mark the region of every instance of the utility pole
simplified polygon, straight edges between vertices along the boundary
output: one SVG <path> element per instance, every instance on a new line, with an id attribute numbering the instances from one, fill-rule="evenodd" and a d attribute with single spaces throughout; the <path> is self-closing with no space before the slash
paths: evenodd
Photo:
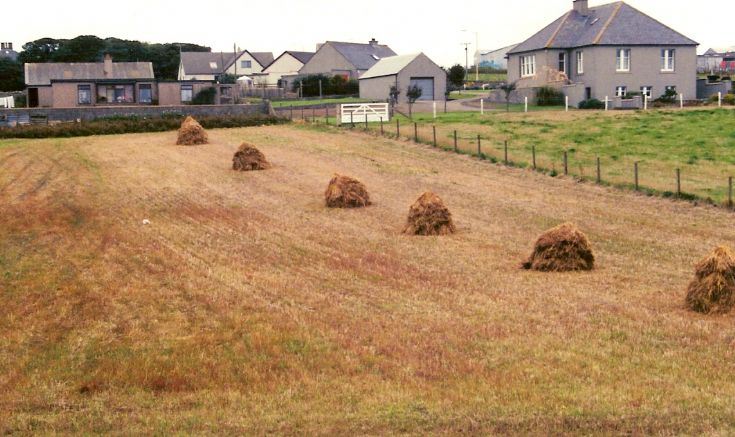
<path id="1" fill-rule="evenodd" d="M 468 79 L 468 48 L 471 43 L 467 42 L 460 44 L 465 46 L 465 55 L 466 59 L 465 68 L 465 81 L 469 80 Z M 464 86 L 466 87 L 466 83 Z"/>
<path id="2" fill-rule="evenodd" d="M 479 48 L 479 33 L 475 31 L 476 41 L 476 46 L 477 58 L 475 61 L 475 81 L 479 81 L 479 59 L 480 55 Z"/>

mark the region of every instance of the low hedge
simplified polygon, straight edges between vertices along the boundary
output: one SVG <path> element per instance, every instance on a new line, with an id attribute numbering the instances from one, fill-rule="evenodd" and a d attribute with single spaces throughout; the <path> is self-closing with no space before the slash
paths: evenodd
<path id="1" fill-rule="evenodd" d="M 159 132 L 178 130 L 184 118 L 183 114 L 169 115 L 159 118 L 121 117 L 104 118 L 91 121 L 76 122 L 47 125 L 27 125 L 0 129 L 0 139 L 7 138 L 55 138 L 136 133 Z M 203 116 L 196 119 L 205 129 L 232 128 L 280 124 L 288 121 L 275 116 L 257 114 L 249 115 L 215 116 Z"/>

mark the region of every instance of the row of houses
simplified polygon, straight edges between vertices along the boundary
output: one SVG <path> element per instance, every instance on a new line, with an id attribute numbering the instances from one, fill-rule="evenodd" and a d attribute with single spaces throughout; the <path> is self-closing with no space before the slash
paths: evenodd
<path id="1" fill-rule="evenodd" d="M 228 53 L 182 52 L 177 82 L 155 81 L 150 63 L 114 63 L 108 56 L 103 63 L 81 64 L 25 64 L 28 99 L 31 106 L 69 106 L 109 104 L 158 104 L 163 105 L 188 103 L 201 88 L 216 86 L 217 103 L 232 103 L 238 87 L 256 86 L 290 88 L 298 77 L 313 74 L 322 74 L 360 80 L 360 97 L 378 100 L 388 100 L 391 87 L 397 87 L 405 101 L 409 85 L 422 88 L 422 100 L 441 100 L 446 90 L 446 72 L 423 53 L 399 56 L 389 47 L 373 39 L 367 43 L 357 43 L 328 41 L 318 46 L 315 52 L 286 51 L 276 58 L 271 53 L 239 50 Z M 498 58 L 503 54 L 509 82 L 515 82 L 519 93 L 533 97 L 534 90 L 547 86 L 562 90 L 574 105 L 585 99 L 624 98 L 632 93 L 655 99 L 668 91 L 694 98 L 697 94 L 697 43 L 622 1 L 590 7 L 587 0 L 573 0 L 571 10 L 519 44 L 486 55 L 486 62 L 503 66 Z"/>
<path id="2" fill-rule="evenodd" d="M 28 103 L 29 107 L 68 107 L 110 105 L 178 105 L 191 103 L 197 94 L 206 88 L 215 88 L 215 104 L 236 104 L 240 89 L 255 86 L 289 88 L 298 77 L 312 74 L 339 75 L 347 80 L 360 79 L 361 97 L 379 100 L 388 99 L 391 86 L 398 86 L 404 99 L 410 85 L 422 87 L 422 100 L 433 100 L 442 96 L 446 87 L 446 72 L 423 54 L 399 56 L 388 46 L 379 44 L 374 39 L 365 44 L 329 41 L 320 45 L 315 52 L 286 51 L 276 58 L 271 53 L 242 50 L 234 52 L 181 52 L 177 81 L 164 81 L 155 79 L 151 62 L 114 62 L 108 54 L 100 63 L 28 63 L 24 65 Z"/>

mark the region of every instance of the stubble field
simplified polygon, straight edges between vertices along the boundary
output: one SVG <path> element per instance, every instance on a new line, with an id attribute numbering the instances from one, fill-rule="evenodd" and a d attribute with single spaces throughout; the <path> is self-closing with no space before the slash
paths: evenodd
<path id="1" fill-rule="evenodd" d="M 491 164 L 413 144 L 352 133 L 323 132 L 294 125 L 210 131 L 210 146 L 174 147 L 176 133 L 0 142 L 0 432 L 13 434 L 64 433 L 137 434 L 424 434 L 428 433 L 513 434 L 727 434 L 735 432 L 735 327 L 732 316 L 702 316 L 685 311 L 682 301 L 696 261 L 718 244 L 735 242 L 735 215 L 724 210 L 653 198 Z M 587 273 L 542 274 L 518 269 L 539 233 L 564 221 L 574 221 L 589 236 L 597 256 L 597 270 Z M 453 213 L 459 232 L 450 237 L 410 237 L 400 234 L 410 204 L 426 189 L 439 193 Z M 364 210 L 329 210 L 323 207 L 323 192 L 334 171 L 353 176 L 366 183 L 375 204 Z M 232 153 L 244 139 L 258 145 L 275 167 L 255 174 L 230 171 Z"/>

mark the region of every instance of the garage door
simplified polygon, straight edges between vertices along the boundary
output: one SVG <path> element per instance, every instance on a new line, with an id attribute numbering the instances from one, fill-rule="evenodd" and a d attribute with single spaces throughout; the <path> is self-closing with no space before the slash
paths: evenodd
<path id="1" fill-rule="evenodd" d="M 434 100 L 434 78 L 416 78 L 412 77 L 410 80 L 410 86 L 418 85 L 422 90 L 422 94 L 419 100 Z"/>

